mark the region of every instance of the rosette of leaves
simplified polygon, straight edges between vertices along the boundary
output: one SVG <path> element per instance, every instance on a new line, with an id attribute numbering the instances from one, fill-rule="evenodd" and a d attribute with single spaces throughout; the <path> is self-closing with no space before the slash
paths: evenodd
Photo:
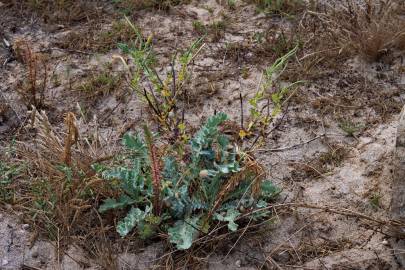
<path id="1" fill-rule="evenodd" d="M 227 118 L 227 114 L 219 113 L 208 119 L 207 123 L 197 132 L 190 142 L 189 152 L 186 159 L 181 160 L 179 156 L 169 154 L 158 156 L 152 136 L 146 132 L 145 139 L 139 135 L 125 135 L 122 142 L 128 151 L 125 163 L 112 169 L 105 169 L 101 171 L 103 177 L 111 182 L 121 195 L 117 198 L 107 198 L 98 210 L 102 213 L 114 209 L 128 209 L 127 215 L 117 223 L 117 232 L 123 237 L 136 228 L 141 237 L 149 237 L 154 235 L 157 231 L 167 233 L 170 242 L 176 245 L 177 249 L 188 249 L 199 235 L 209 232 L 211 225 L 221 222 L 226 222 L 229 230 L 234 231 L 238 228 L 237 220 L 248 215 L 249 211 L 256 213 L 252 218 L 257 219 L 263 218 L 270 213 L 264 211 L 258 215 L 256 209 L 268 207 L 268 201 L 274 197 L 278 191 L 271 182 L 263 180 L 263 171 L 257 163 L 237 152 L 236 147 L 232 145 L 228 137 L 220 132 L 218 128 Z M 155 192 L 157 182 L 159 190 Z"/>

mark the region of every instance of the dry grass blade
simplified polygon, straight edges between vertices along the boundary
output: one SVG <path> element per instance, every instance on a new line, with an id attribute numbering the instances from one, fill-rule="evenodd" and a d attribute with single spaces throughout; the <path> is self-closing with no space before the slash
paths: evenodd
<path id="1" fill-rule="evenodd" d="M 159 217 L 161 209 L 160 194 L 161 179 L 160 170 L 160 165 L 159 158 L 157 154 L 157 149 L 153 141 L 153 138 L 151 133 L 148 127 L 146 125 L 144 126 L 145 136 L 146 142 L 149 149 L 149 155 L 152 173 L 153 188 L 154 196 L 153 200 L 154 200 L 153 204 L 154 210 L 155 215 Z"/>
<path id="2" fill-rule="evenodd" d="M 65 118 L 65 123 L 68 131 L 65 138 L 65 143 L 63 157 L 63 161 L 66 165 L 70 165 L 71 163 L 71 148 L 78 140 L 78 130 L 76 124 L 76 118 L 73 112 L 68 112 Z"/>
<path id="3" fill-rule="evenodd" d="M 56 168 L 62 163 L 70 166 L 73 168 L 84 171 L 86 175 L 93 175 L 91 167 L 92 160 L 96 160 L 92 149 L 85 149 L 79 142 L 79 134 L 75 115 L 72 113 L 67 113 L 65 119 L 66 133 L 56 132 L 50 123 L 46 114 L 44 111 L 39 111 L 33 106 L 31 113 L 32 125 L 37 131 L 35 147 L 26 145 L 26 148 L 31 149 L 30 153 L 36 153 L 37 158 L 33 160 L 41 161 L 44 166 L 42 166 L 43 172 L 47 172 L 54 171 L 49 175 L 61 175 L 61 171 Z M 71 149 L 75 145 L 77 146 L 75 150 Z"/>
<path id="4" fill-rule="evenodd" d="M 265 172 L 263 168 L 253 159 L 247 156 L 246 158 L 245 165 L 241 171 L 235 174 L 227 181 L 225 185 L 222 186 L 214 202 L 213 206 L 209 212 L 207 216 L 206 220 L 209 220 L 213 214 L 221 205 L 224 199 L 228 195 L 234 191 L 236 187 L 240 184 L 240 182 L 247 179 L 251 175 L 256 176 L 252 180 L 251 184 L 249 185 L 252 196 L 256 198 L 260 194 L 261 190 L 260 187 L 263 180 L 265 176 Z"/>
<path id="5" fill-rule="evenodd" d="M 27 144 L 24 144 L 24 147 L 27 155 L 33 155 L 33 158 L 31 159 L 43 173 L 47 173 L 52 171 L 52 175 L 61 175 L 61 173 L 56 173 L 55 166 L 59 162 L 63 152 L 64 152 L 63 147 L 62 139 L 54 132 L 46 114 L 42 111 L 40 112 L 34 107 L 32 107 L 31 116 L 32 116 L 33 124 L 32 122 L 33 127 L 37 129 L 36 149 L 34 149 Z"/>

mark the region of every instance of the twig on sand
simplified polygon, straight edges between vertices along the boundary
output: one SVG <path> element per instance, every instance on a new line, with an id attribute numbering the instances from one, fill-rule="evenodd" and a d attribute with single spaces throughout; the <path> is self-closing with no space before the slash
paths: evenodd
<path id="1" fill-rule="evenodd" d="M 328 134 L 323 133 L 323 134 L 317 136 L 311 139 L 298 144 L 293 145 L 279 148 L 260 149 L 256 150 L 259 152 L 278 152 L 288 150 L 290 150 L 298 147 L 309 143 L 321 138 L 325 137 Z"/>

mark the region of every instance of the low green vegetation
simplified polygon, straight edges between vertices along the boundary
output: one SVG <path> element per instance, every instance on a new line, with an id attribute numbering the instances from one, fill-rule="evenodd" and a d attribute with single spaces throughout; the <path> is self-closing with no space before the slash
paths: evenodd
<path id="1" fill-rule="evenodd" d="M 215 21 L 207 25 L 202 22 L 198 20 L 196 20 L 192 22 L 192 24 L 193 28 L 196 33 L 202 36 L 204 35 L 211 37 L 212 41 L 215 42 L 219 40 L 223 37 L 228 26 L 228 25 L 225 20 L 221 20 Z"/>
<path id="2" fill-rule="evenodd" d="M 186 84 L 190 81 L 190 72 L 188 67 L 191 62 L 198 53 L 202 46 L 202 38 L 193 42 L 185 52 L 173 56 L 170 68 L 167 72 L 165 77 L 161 77 L 155 69 L 155 54 L 152 47 L 151 40 L 151 36 L 146 38 L 142 35 L 141 31 L 128 20 L 136 35 L 136 41 L 132 44 L 118 44 L 121 51 L 132 59 L 135 65 L 130 74 L 131 87 L 145 102 L 151 110 L 154 117 L 162 129 L 167 131 L 171 131 L 176 139 L 181 137 L 185 140 L 185 130 L 184 117 L 185 109 L 181 107 L 181 101 L 187 100 Z M 141 83 L 142 78 L 147 81 L 147 86 Z M 126 69 L 130 70 L 128 65 Z M 122 62 L 126 65 L 125 61 Z"/>
<path id="3" fill-rule="evenodd" d="M 3 152 L 0 156 L 0 203 L 11 203 L 14 201 L 15 193 L 15 189 L 17 178 L 23 171 L 24 165 L 20 162 L 13 162 L 13 158 L 15 155 L 15 141 L 13 140 L 7 147 L 3 148 Z"/>
<path id="4" fill-rule="evenodd" d="M 265 135 L 268 127 L 272 121 L 281 111 L 283 103 L 293 94 L 291 92 L 297 84 L 302 83 L 302 81 L 286 84 L 281 83 L 278 78 L 283 72 L 288 62 L 289 58 L 293 56 L 299 47 L 295 47 L 294 49 L 276 60 L 273 64 L 264 70 L 258 89 L 252 98 L 248 101 L 250 106 L 249 113 L 250 119 L 246 127 L 242 123 L 241 126 L 242 126 L 239 134 L 242 139 L 257 133 L 261 134 L 263 136 Z M 273 108 L 269 108 L 271 104 Z"/>
<path id="5" fill-rule="evenodd" d="M 114 91 L 119 85 L 122 79 L 123 78 L 119 75 L 115 75 L 111 73 L 111 71 L 106 70 L 108 71 L 102 71 L 102 72 L 91 75 L 91 77 L 79 86 L 79 90 L 82 91 L 91 96 L 93 96 L 100 93 L 107 94 L 108 94 Z"/>
<path id="6" fill-rule="evenodd" d="M 362 130 L 364 126 L 361 124 L 355 123 L 349 120 L 343 120 L 339 123 L 339 127 L 350 137 L 356 137 L 357 134 Z"/>
<path id="7" fill-rule="evenodd" d="M 11 202 L 14 196 L 13 181 L 18 174 L 21 169 L 17 164 L 8 164 L 7 162 L 3 161 L 0 160 L 0 202 Z"/>
<path id="8" fill-rule="evenodd" d="M 200 35 L 206 34 L 207 32 L 207 28 L 201 21 L 197 20 L 196 20 L 192 22 L 192 24 L 194 31 Z"/>
<path id="9" fill-rule="evenodd" d="M 153 112 L 158 122 L 164 129 L 174 131 L 176 140 L 180 135 L 184 140 L 188 137 L 185 134 L 184 109 L 180 109 L 180 100 L 186 100 L 185 84 L 189 82 L 189 65 L 201 49 L 203 38 L 197 40 L 183 53 L 176 57 L 177 54 L 172 57 L 171 69 L 167 73 L 165 78 L 161 78 L 154 67 L 156 62 L 155 55 L 151 43 L 152 36 L 146 38 L 142 35 L 141 31 L 127 19 L 128 23 L 134 31 L 136 38 L 135 42 L 131 45 L 125 44 L 120 44 L 121 51 L 130 56 L 135 64 L 134 70 L 131 74 L 131 85 L 134 90 L 143 97 L 146 102 Z M 248 123 L 245 127 L 242 111 L 242 117 L 239 136 L 242 139 L 258 134 L 261 136 L 265 136 L 267 128 L 275 117 L 281 112 L 283 104 L 294 94 L 293 90 L 301 81 L 290 83 L 283 83 L 279 79 L 286 67 L 290 58 L 295 55 L 298 49 L 298 45 L 277 59 L 272 65 L 264 70 L 257 92 L 248 101 L 250 106 L 249 111 Z M 192 26 L 196 29 L 207 28 L 199 21 L 195 21 Z M 148 82 L 149 87 L 147 88 L 140 82 L 142 78 L 146 78 Z M 221 22 L 217 22 L 215 28 L 225 29 Z M 175 69 L 177 61 L 179 64 L 179 68 Z M 122 62 L 126 65 L 125 61 Z"/>
<path id="10" fill-rule="evenodd" d="M 212 35 L 213 39 L 214 42 L 218 41 L 224 36 L 226 28 L 228 27 L 227 22 L 226 24 L 225 20 L 221 20 L 213 22 L 207 26 L 210 34 Z"/>
<path id="11" fill-rule="evenodd" d="M 227 0 L 227 5 L 231 10 L 235 10 L 236 6 L 236 0 Z"/>
<path id="12" fill-rule="evenodd" d="M 375 209 L 376 209 L 380 208 L 381 204 L 381 201 L 382 195 L 378 193 L 373 193 L 369 198 L 370 205 Z"/>
<path id="13" fill-rule="evenodd" d="M 128 209 L 127 215 L 117 223 L 117 232 L 122 236 L 127 236 L 135 227 L 138 234 L 143 238 L 155 236 L 160 232 L 167 234 L 170 242 L 176 245 L 177 249 L 188 249 L 198 237 L 211 231 L 220 222 L 225 222 L 230 231 L 236 231 L 238 227 L 238 221 L 246 218 L 256 220 L 269 217 L 270 213 L 266 208 L 270 200 L 274 198 L 278 191 L 270 182 L 264 179 L 263 169 L 245 154 L 238 151 L 226 136 L 218 131 L 218 126 L 228 119 L 225 113 L 219 113 L 211 117 L 207 121 L 189 142 L 189 150 L 185 153 L 176 151 L 167 145 L 164 150 L 157 146 L 156 139 L 146 126 L 144 130 L 144 138 L 139 135 L 125 135 L 123 142 L 127 150 L 121 164 L 113 168 L 97 167 L 100 173 L 120 195 L 115 198 L 109 198 L 100 206 L 99 211 L 103 213 L 110 210 Z"/>

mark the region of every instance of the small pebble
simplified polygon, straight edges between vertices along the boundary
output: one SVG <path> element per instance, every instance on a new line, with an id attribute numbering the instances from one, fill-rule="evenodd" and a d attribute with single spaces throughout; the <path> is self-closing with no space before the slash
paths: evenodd
<path id="1" fill-rule="evenodd" d="M 385 238 L 382 242 L 382 244 L 387 246 L 389 244 L 387 240 Z"/>
<path id="2" fill-rule="evenodd" d="M 27 230 L 29 229 L 30 225 L 28 224 L 23 224 L 22 227 L 22 229 Z"/>
<path id="3" fill-rule="evenodd" d="M 235 263 L 235 264 L 237 267 L 241 267 L 241 260 L 237 260 Z"/>
<path id="4" fill-rule="evenodd" d="M 32 258 L 37 258 L 39 255 L 38 251 L 34 251 L 31 255 Z"/>
<path id="5" fill-rule="evenodd" d="M 4 259 L 2 261 L 2 266 L 4 266 L 8 264 L 9 263 L 8 260 Z"/>

